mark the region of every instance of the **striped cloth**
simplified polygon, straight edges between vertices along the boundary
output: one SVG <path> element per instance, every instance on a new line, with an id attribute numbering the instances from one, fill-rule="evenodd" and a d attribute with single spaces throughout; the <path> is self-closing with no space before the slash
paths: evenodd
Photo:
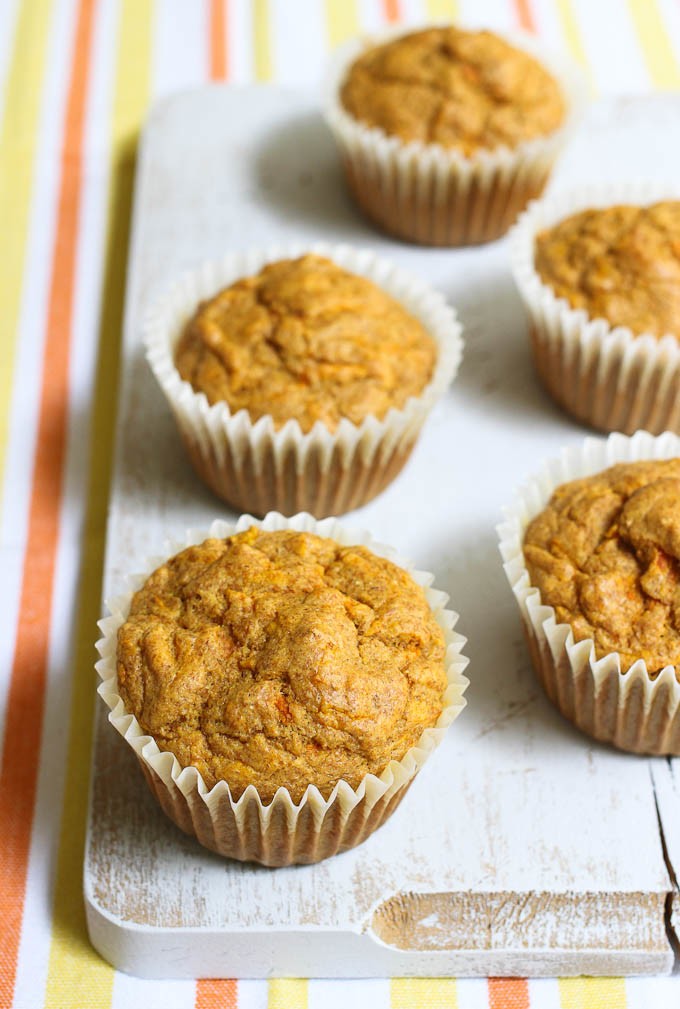
<path id="1" fill-rule="evenodd" d="M 328 49 L 359 29 L 376 29 L 387 23 L 458 15 L 501 29 L 521 26 L 540 35 L 554 48 L 567 50 L 585 68 L 594 94 L 680 87 L 680 2 L 673 0 L 330 0 L 0 0 L 0 480 L 0 734 L 4 743 L 0 779 L 0 1007 L 135 1007 L 174 1009 L 346 1007 L 497 1009 L 605 1009 L 676 1007 L 680 1002 L 680 979 L 277 981 L 147 982 L 114 972 L 88 945 L 83 911 L 81 880 L 93 704 L 93 639 L 99 604 L 115 414 L 118 361 L 136 137 L 150 103 L 168 92 L 219 79 L 309 85 L 318 80 Z"/>

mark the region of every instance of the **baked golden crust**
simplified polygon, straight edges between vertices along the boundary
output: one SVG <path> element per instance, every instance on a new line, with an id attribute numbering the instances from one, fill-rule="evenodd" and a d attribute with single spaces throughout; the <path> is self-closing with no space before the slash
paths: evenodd
<path id="1" fill-rule="evenodd" d="M 405 35 L 366 51 L 352 64 L 341 88 L 341 104 L 357 120 L 407 142 L 435 143 L 468 155 L 481 148 L 492 149 L 504 145 L 515 147 L 523 141 L 551 133 L 561 125 L 565 116 L 565 103 L 557 82 L 536 59 L 489 31 L 466 31 L 453 27 L 437 27 Z"/>
<path id="2" fill-rule="evenodd" d="M 400 758 L 440 716 L 446 683 L 444 638 L 421 589 L 403 569 L 359 546 L 343 547 L 329 539 L 293 531 L 264 532 L 255 527 L 224 540 L 209 539 L 176 555 L 151 575 L 133 599 L 128 618 L 118 632 L 117 665 L 119 691 L 127 708 L 163 750 L 173 751 L 182 766 L 197 766 L 208 786 L 225 779 L 235 799 L 252 783 L 266 803 L 282 785 L 297 803 L 311 782 L 327 797 L 341 778 L 355 788 L 367 773 L 380 774 L 391 760 Z"/>
<path id="3" fill-rule="evenodd" d="M 204 392 L 211 404 L 225 400 L 233 413 L 246 409 L 253 421 L 270 414 L 277 428 L 296 418 L 305 433 L 319 420 L 333 431 L 343 417 L 359 425 L 369 414 L 382 419 L 390 408 L 402 408 L 410 397 L 419 395 L 431 379 L 437 356 L 436 343 L 416 318 L 374 284 L 317 255 L 307 255 L 295 260 L 284 260 L 267 265 L 257 275 L 240 280 L 200 305 L 181 337 L 174 357 L 179 373 L 198 392 Z"/>
<path id="4" fill-rule="evenodd" d="M 558 297 L 565 298 L 573 308 L 584 309 L 591 318 L 604 318 L 613 326 L 627 326 L 636 334 L 648 333 L 660 337 L 669 333 L 680 336 L 680 201 L 664 201 L 648 206 L 619 205 L 601 209 L 588 209 L 567 218 L 536 236 L 535 266 L 543 282 L 551 287 Z"/>
<path id="5" fill-rule="evenodd" d="M 524 554 L 532 585 L 540 590 L 542 602 L 555 608 L 557 621 L 570 624 L 576 641 L 593 637 L 598 658 L 611 652 L 620 652 L 623 672 L 636 660 L 643 658 L 652 677 L 667 665 L 673 665 L 680 679 L 680 459 L 619 464 L 599 474 L 562 485 L 554 493 L 547 507 L 529 524 L 524 541 Z"/>

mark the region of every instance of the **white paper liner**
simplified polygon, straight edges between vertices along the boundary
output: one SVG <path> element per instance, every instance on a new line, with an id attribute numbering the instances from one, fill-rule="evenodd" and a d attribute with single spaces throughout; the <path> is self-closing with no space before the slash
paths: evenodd
<path id="1" fill-rule="evenodd" d="M 680 434 L 680 342 L 676 336 L 669 334 L 660 339 L 651 334 L 636 335 L 627 327 L 610 325 L 604 318 L 590 318 L 585 310 L 573 308 L 542 281 L 534 266 L 535 236 L 542 230 L 575 213 L 588 208 L 602 208 L 619 204 L 648 205 L 661 200 L 680 198 L 680 186 L 676 183 L 632 183 L 582 187 L 532 203 L 513 228 L 510 241 L 513 273 L 530 319 L 532 350 L 538 375 L 552 397 L 567 411 L 581 421 L 601 430 L 632 434 L 640 428 L 657 435 L 669 430 Z"/>
<path id="2" fill-rule="evenodd" d="M 547 504 L 553 492 L 560 484 L 597 473 L 617 463 L 644 460 L 657 460 L 680 457 L 680 438 L 669 432 L 657 437 L 639 431 L 632 438 L 613 433 L 607 440 L 588 438 L 581 446 L 565 450 L 520 490 L 513 505 L 506 509 L 506 519 L 498 528 L 500 548 L 506 574 L 519 606 L 534 665 L 547 695 L 564 716 L 590 736 L 632 752 L 650 754 L 680 754 L 680 688 L 673 665 L 667 666 L 652 679 L 642 658 L 623 670 L 619 653 L 613 652 L 597 660 L 592 638 L 575 643 L 570 625 L 557 622 L 554 608 L 542 603 L 539 590 L 531 584 L 523 553 L 523 541 L 528 524 Z"/>
<path id="3" fill-rule="evenodd" d="M 332 518 L 319 522 L 307 513 L 288 518 L 272 512 L 260 522 L 245 514 L 234 525 L 218 519 L 208 530 L 188 532 L 184 541 L 173 543 L 166 557 L 148 559 L 144 574 L 130 577 L 131 591 L 107 603 L 110 615 L 98 623 L 103 635 L 96 645 L 101 658 L 95 666 L 103 682 L 97 689 L 110 710 L 109 721 L 134 749 L 148 782 L 167 814 L 185 831 L 195 834 L 201 843 L 229 857 L 275 865 L 316 861 L 360 843 L 390 815 L 433 750 L 441 742 L 446 729 L 466 705 L 463 694 L 469 682 L 463 673 L 468 661 L 461 653 L 466 639 L 454 631 L 459 615 L 445 607 L 449 596 L 431 587 L 433 575 L 413 569 L 389 548 L 375 542 L 368 532 L 345 527 Z M 345 545 L 362 545 L 406 569 L 417 584 L 422 586 L 434 616 L 445 634 L 448 685 L 443 696 L 444 708 L 434 727 L 425 729 L 417 745 L 408 750 L 400 761 L 392 760 L 380 775 L 368 774 L 356 789 L 341 780 L 326 800 L 314 785 L 310 785 L 297 806 L 285 788 L 279 788 L 270 804 L 263 804 L 255 787 L 250 785 L 236 802 L 232 799 L 228 784 L 221 780 L 209 791 L 199 771 L 193 767 L 182 768 L 174 754 L 160 751 L 154 739 L 144 733 L 135 716 L 127 712 L 117 689 L 116 653 L 118 628 L 125 622 L 133 594 L 168 557 L 209 537 L 224 538 L 254 525 L 267 530 L 292 529 L 311 532 Z"/>
<path id="4" fill-rule="evenodd" d="M 150 312 L 145 322 L 144 337 L 149 363 L 168 400 L 195 468 L 212 489 L 236 508 L 261 515 L 273 509 L 289 514 L 307 510 L 317 517 L 345 512 L 370 500 L 394 478 L 407 459 L 427 415 L 455 377 L 462 355 L 462 329 L 454 311 L 437 291 L 372 252 L 341 245 L 297 243 L 244 253 L 231 253 L 179 278 Z M 174 364 L 174 349 L 183 329 L 200 302 L 236 280 L 257 273 L 266 263 L 313 253 L 330 258 L 340 267 L 371 280 L 419 320 L 436 342 L 439 353 L 432 378 L 419 397 L 411 397 L 401 409 L 391 409 L 382 420 L 370 415 L 359 425 L 343 418 L 333 433 L 319 421 L 305 434 L 296 419 L 277 429 L 271 416 L 253 422 L 245 409 L 232 414 L 226 403 L 209 404 L 205 394 L 195 392 L 190 383 L 182 380 Z"/>
<path id="5" fill-rule="evenodd" d="M 559 56 L 545 52 L 532 36 L 522 33 L 497 33 L 510 44 L 528 52 L 543 64 L 559 83 L 567 107 L 563 126 L 548 135 L 521 142 L 513 148 L 480 149 L 469 156 L 435 143 L 405 142 L 375 127 L 365 126 L 344 110 L 339 93 L 349 68 L 362 52 L 397 37 L 439 25 L 439 21 L 425 25 L 394 28 L 379 35 L 356 38 L 339 47 L 333 59 L 326 84 L 325 117 L 340 149 L 350 189 L 363 212 L 380 227 L 406 240 L 437 246 L 475 244 L 492 240 L 504 234 L 528 202 L 542 192 L 554 163 L 579 118 L 585 103 L 585 85 L 576 67 Z M 469 30 L 478 30 L 478 26 L 459 25 Z"/>

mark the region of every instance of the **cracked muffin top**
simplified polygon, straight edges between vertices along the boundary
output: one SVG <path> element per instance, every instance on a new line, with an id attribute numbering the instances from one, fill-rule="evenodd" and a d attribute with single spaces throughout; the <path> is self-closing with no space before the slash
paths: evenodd
<path id="1" fill-rule="evenodd" d="M 399 760 L 439 718 L 446 683 L 444 635 L 427 603 L 424 592 L 402 568 L 360 546 L 341 546 L 332 540 L 290 530 L 266 532 L 255 527 L 225 539 L 211 539 L 182 551 L 154 572 L 133 598 L 128 618 L 118 632 L 117 667 L 119 691 L 127 708 L 163 750 L 173 751 L 182 766 L 196 766 L 209 787 L 225 779 L 235 799 L 252 783 L 266 803 L 282 785 L 298 803 L 310 782 L 327 798 L 340 778 L 356 788 L 367 773 L 380 774 L 392 759 Z"/>
<path id="2" fill-rule="evenodd" d="M 537 235 L 535 249 L 535 267 L 543 282 L 551 287 L 557 296 L 566 299 L 572 308 L 584 309 L 591 318 L 604 318 L 613 326 L 626 326 L 636 334 L 648 333 L 660 338 L 669 333 L 680 336 L 680 201 L 664 201 L 648 206 L 619 205 L 601 209 L 588 209 L 567 218 Z"/>
<path id="3" fill-rule="evenodd" d="M 467 31 L 454 27 L 435 27 L 402 36 L 364 52 L 351 66 L 341 87 L 340 100 L 346 111 L 361 122 L 407 142 L 435 143 L 468 155 L 481 148 L 514 147 L 523 141 L 551 133 L 563 124 L 566 109 L 562 93 L 555 79 L 535 58 L 489 31 Z"/>
<path id="4" fill-rule="evenodd" d="M 432 377 L 437 357 L 436 343 L 423 326 L 396 301 L 367 279 L 346 271 L 327 259 L 314 254 L 271 263 L 255 275 L 238 281 L 201 304 L 181 336 L 174 358 L 180 375 L 213 404 L 225 400 L 233 414 L 244 408 L 254 422 L 264 415 L 272 415 L 276 428 L 295 418 L 306 433 L 318 420 L 333 431 L 343 417 L 358 425 L 369 415 L 382 419 L 390 408 L 402 408 L 410 397 L 420 395 Z"/>
<path id="5" fill-rule="evenodd" d="M 621 654 L 622 672 L 638 659 L 643 659 L 652 678 L 667 665 L 675 665 L 676 675 L 680 680 L 680 459 L 619 464 L 599 474 L 562 485 L 554 493 L 547 507 L 529 524 L 524 541 L 524 553 L 532 585 L 540 590 L 542 602 L 555 608 L 558 622 L 571 624 L 576 641 L 593 637 L 598 658 L 615 651 Z"/>

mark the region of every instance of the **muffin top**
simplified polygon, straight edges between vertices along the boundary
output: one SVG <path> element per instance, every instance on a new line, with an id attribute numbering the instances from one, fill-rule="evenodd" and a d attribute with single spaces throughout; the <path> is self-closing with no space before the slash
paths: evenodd
<path id="1" fill-rule="evenodd" d="M 309 254 L 298 259 L 277 261 L 264 267 L 259 273 L 234 283 L 200 305 L 181 336 L 174 359 L 180 375 L 213 404 L 225 400 L 233 414 L 244 408 L 253 421 L 270 414 L 277 428 L 295 418 L 305 433 L 319 420 L 333 431 L 343 417 L 358 425 L 370 414 L 382 419 L 390 408 L 402 408 L 410 397 L 420 395 L 432 377 L 437 355 L 436 343 L 423 326 L 396 301 L 365 278 L 354 275 L 324 257 Z"/>
<path id="2" fill-rule="evenodd" d="M 603 209 L 588 209 L 567 218 L 537 235 L 535 247 L 535 267 L 543 282 L 551 287 L 557 296 L 566 299 L 573 308 L 584 309 L 591 318 L 604 318 L 613 326 L 627 326 L 636 334 L 648 333 L 660 337 L 669 333 L 680 336 L 680 201 L 664 201 L 648 206 L 617 205 Z"/>
<path id="3" fill-rule="evenodd" d="M 619 464 L 599 474 L 562 485 L 554 493 L 547 507 L 529 524 L 524 541 L 524 553 L 532 585 L 540 590 L 542 602 L 555 608 L 558 622 L 570 623 L 576 640 L 593 637 L 598 658 L 612 651 L 620 652 L 623 672 L 637 659 L 643 658 L 652 677 L 667 665 L 673 665 L 680 680 L 680 459 Z"/>
<path id="4" fill-rule="evenodd" d="M 434 143 L 469 155 L 482 148 L 491 149 L 504 145 L 514 147 L 523 141 L 547 134 L 557 129 L 565 119 L 565 102 L 557 82 L 535 58 L 489 31 L 467 31 L 454 27 L 435 27 L 402 36 L 364 52 L 350 67 L 340 91 L 341 104 L 353 117 L 370 127 L 375 127 L 406 142 Z"/>
<path id="5" fill-rule="evenodd" d="M 329 539 L 290 530 L 266 532 L 254 527 L 226 539 L 211 539 L 182 551 L 153 573 L 134 597 L 128 618 L 119 630 L 117 657 L 119 691 L 127 708 L 163 750 L 173 751 L 182 766 L 197 766 L 209 788 L 223 778 L 237 799 L 249 784 L 255 785 L 263 801 L 268 802 L 282 785 L 298 803 L 310 782 L 327 798 L 340 778 L 356 788 L 367 773 L 380 774 L 392 759 L 399 760 L 439 718 L 446 683 L 444 636 L 427 603 L 424 592 L 402 568 L 360 546 L 344 547 Z"/>

